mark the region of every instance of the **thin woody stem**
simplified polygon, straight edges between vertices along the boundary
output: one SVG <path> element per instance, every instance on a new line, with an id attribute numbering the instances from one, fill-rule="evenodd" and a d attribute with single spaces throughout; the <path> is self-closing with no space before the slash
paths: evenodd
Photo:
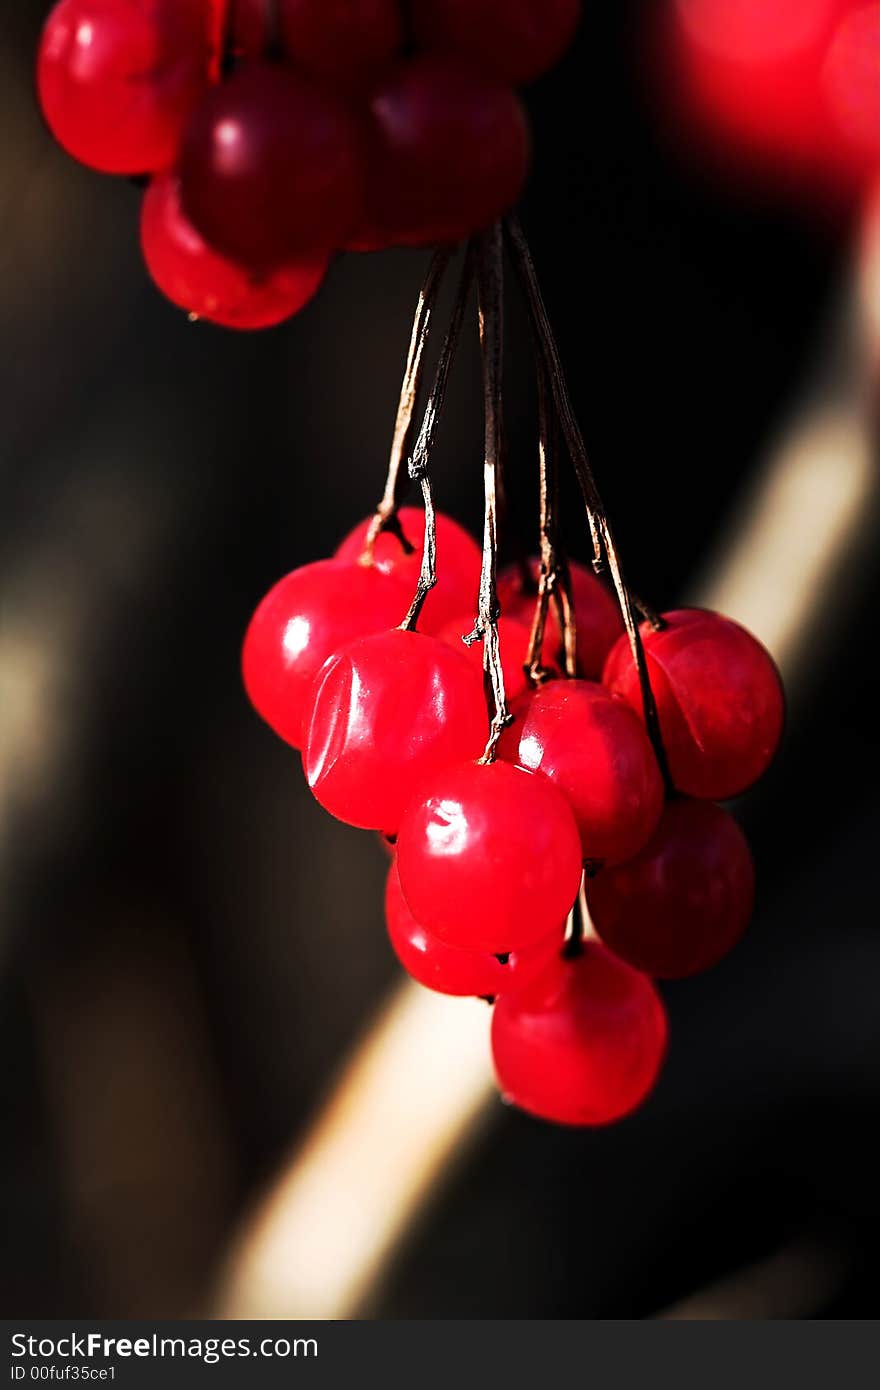
<path id="1" fill-rule="evenodd" d="M 436 583 L 436 522 L 432 486 L 428 470 L 438 425 L 444 406 L 449 376 L 458 346 L 465 311 L 474 275 L 474 257 L 469 247 L 466 257 L 450 322 L 442 348 L 433 385 L 425 410 L 417 440 L 408 464 L 408 476 L 412 481 L 420 483 L 424 503 L 425 523 L 421 568 L 417 588 L 411 605 L 401 625 L 404 630 L 415 629 L 426 598 Z"/>
<path id="2" fill-rule="evenodd" d="M 492 693 L 493 708 L 488 741 L 481 762 L 493 763 L 501 734 L 511 719 L 508 708 L 501 664 L 497 621 L 499 614 L 497 594 L 497 516 L 498 484 L 503 437 L 502 414 L 503 300 L 503 244 L 501 227 L 499 223 L 480 240 L 478 265 L 479 323 L 483 378 L 485 435 L 484 456 L 484 486 L 485 502 L 483 550 L 477 621 L 473 633 L 465 640 L 470 643 L 482 637 L 484 671 Z"/>
<path id="3" fill-rule="evenodd" d="M 573 677 L 576 673 L 576 635 L 568 566 L 560 545 L 558 521 L 559 498 L 558 477 L 558 441 L 555 437 L 555 421 L 551 423 L 548 398 L 549 386 L 545 368 L 539 360 L 537 367 L 539 442 L 540 546 L 540 564 L 537 597 L 525 669 L 532 684 L 540 684 L 549 675 L 543 661 L 543 645 L 550 601 L 555 602 L 564 642 L 566 676 Z"/>
<path id="4" fill-rule="evenodd" d="M 368 530 L 360 563 L 371 565 L 376 539 L 385 530 L 391 530 L 397 537 L 406 552 L 414 549 L 404 535 L 397 519 L 397 510 L 403 483 L 408 476 L 402 465 L 410 453 L 415 427 L 415 410 L 424 372 L 425 354 L 433 322 L 437 299 L 443 277 L 454 254 L 454 248 L 440 248 L 433 256 L 421 289 L 414 319 L 406 366 L 401 388 L 384 491 Z"/>
<path id="5" fill-rule="evenodd" d="M 593 475 L 580 429 L 573 411 L 563 368 L 529 249 L 521 228 L 514 218 L 506 221 L 508 244 L 527 299 L 533 327 L 550 383 L 555 407 L 582 493 L 593 540 L 594 568 L 600 570 L 606 562 L 614 585 L 637 671 L 646 727 L 668 790 L 672 788 L 657 711 L 634 607 L 606 512 Z"/>

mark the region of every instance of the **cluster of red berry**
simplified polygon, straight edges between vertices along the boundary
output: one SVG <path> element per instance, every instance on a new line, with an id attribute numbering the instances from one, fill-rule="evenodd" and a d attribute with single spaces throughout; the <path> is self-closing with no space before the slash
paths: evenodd
<path id="1" fill-rule="evenodd" d="M 558 622 L 547 623 L 539 685 L 525 671 L 535 572 L 526 564 L 500 574 L 501 628 L 513 720 L 500 739 L 497 759 L 480 758 L 488 733 L 482 671 L 463 648 L 482 559 L 475 541 L 447 516 L 436 518 L 442 577 L 428 596 L 416 631 L 400 625 L 418 576 L 423 513 L 404 507 L 399 516 L 404 540 L 385 530 L 371 550 L 366 521 L 343 542 L 334 557 L 293 571 L 269 592 L 250 623 L 243 654 L 244 683 L 258 712 L 283 739 L 301 750 L 308 783 L 320 803 L 341 821 L 381 832 L 395 849 L 386 890 L 387 926 L 396 954 L 414 979 L 440 992 L 495 998 L 493 1049 L 501 1090 L 524 1109 L 560 1123 L 597 1125 L 625 1116 L 651 1091 L 664 1055 L 667 1029 L 663 1005 L 651 978 L 687 976 L 713 965 L 738 941 L 752 912 L 753 870 L 748 845 L 734 820 L 715 803 L 751 786 L 770 762 L 781 734 L 784 697 L 770 656 L 749 633 L 716 613 L 676 611 L 642 627 L 644 652 L 662 732 L 670 795 L 645 727 L 638 674 L 614 599 L 591 571 L 571 565 L 577 636 L 577 678 L 559 679 L 562 634 Z"/>
<path id="2" fill-rule="evenodd" d="M 47 20 L 38 57 L 38 86 L 43 112 L 57 140 L 81 162 L 108 173 L 150 176 L 142 214 L 142 246 L 149 271 L 162 292 L 192 315 L 242 330 L 270 326 L 294 314 L 315 294 L 335 250 L 457 242 L 486 227 L 517 201 L 528 167 L 528 126 L 513 86 L 536 78 L 565 52 L 578 21 L 579 0 L 330 0 L 60 0 Z"/>

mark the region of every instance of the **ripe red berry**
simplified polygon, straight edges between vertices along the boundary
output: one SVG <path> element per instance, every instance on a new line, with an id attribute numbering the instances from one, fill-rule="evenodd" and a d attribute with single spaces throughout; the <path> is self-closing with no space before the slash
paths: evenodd
<path id="1" fill-rule="evenodd" d="M 277 38 L 283 54 L 297 69 L 328 83 L 356 89 L 363 86 L 393 60 L 402 45 L 402 26 L 399 0 L 274 0 L 277 11 Z M 264 0 L 233 0 L 233 40 L 236 54 L 251 59 L 263 56 L 273 38 L 270 6 Z"/>
<path id="2" fill-rule="evenodd" d="M 276 584 L 260 603 L 248 627 L 243 648 L 243 677 L 248 696 L 259 714 L 282 739 L 299 748 L 304 736 L 303 722 L 310 715 L 314 678 L 326 659 L 358 636 L 385 629 L 401 619 L 408 601 L 405 591 L 391 576 L 356 565 L 324 560 L 296 569 Z"/>
<path id="3" fill-rule="evenodd" d="M 469 661 L 435 638 L 399 628 L 359 640 L 340 650 L 324 668 L 317 682 L 303 761 L 308 783 L 319 802 L 336 817 L 355 826 L 394 834 L 418 783 L 451 763 L 481 753 L 487 736 L 487 717 L 482 685 Z"/>
<path id="4" fill-rule="evenodd" d="M 547 939 L 501 958 L 486 952 L 473 951 L 447 945 L 415 921 L 403 897 L 396 864 L 392 863 L 387 877 L 385 901 L 386 924 L 393 949 L 404 968 L 417 982 L 440 993 L 463 996 L 494 997 L 520 987 L 538 972 L 550 956 L 561 949 L 564 941 L 564 925 L 560 925 Z"/>
<path id="5" fill-rule="evenodd" d="M 623 1118 L 643 1102 L 656 1082 L 666 1050 L 667 1024 L 664 1006 L 651 980 L 615 958 L 597 942 L 587 942 L 575 958 L 555 957 L 522 989 L 501 997 L 495 1007 L 492 1026 L 493 1057 L 500 1089 L 509 1101 L 539 1118 L 567 1125 L 602 1126 Z"/>
<path id="6" fill-rule="evenodd" d="M 517 201 L 526 177 L 529 152 L 528 126 L 522 106 L 512 91 L 449 60 L 421 56 L 398 66 L 373 92 L 370 103 L 370 167 L 362 226 L 370 241 L 421 245 L 457 241 L 486 228 Z M 352 241 L 362 238 L 361 228 L 355 228 Z"/>
<path id="7" fill-rule="evenodd" d="M 208 84 L 211 61 L 211 24 L 205 0 L 60 0 L 45 22 L 37 59 L 37 85 L 42 111 L 56 139 L 75 159 L 106 173 L 139 174 L 168 168 L 176 158 L 182 128 L 199 96 Z"/>
<path id="8" fill-rule="evenodd" d="M 157 287 L 175 304 L 193 316 L 232 328 L 244 330 L 262 329 L 280 323 L 299 311 L 314 295 L 326 275 L 327 256 L 321 256 L 263 273 L 249 270 L 214 252 L 184 215 L 180 206 L 179 182 L 175 174 L 163 174 L 154 179 L 144 197 L 141 221 L 141 245 L 147 267 Z"/>
<path id="9" fill-rule="evenodd" d="M 580 680 L 551 682 L 523 696 L 513 708 L 515 722 L 503 733 L 498 754 L 508 761 L 548 777 L 565 796 L 578 822 L 584 859 L 608 863 L 627 860 L 647 843 L 659 823 L 664 801 L 663 782 L 650 742 L 638 717 L 626 703 L 611 696 L 602 685 Z"/>
<path id="10" fill-rule="evenodd" d="M 530 688 L 525 669 L 531 638 L 531 630 L 520 621 L 502 616 L 498 622 L 501 662 L 507 699 L 511 702 Z M 474 613 L 461 613 L 457 618 L 444 625 L 437 635 L 451 646 L 464 652 L 479 671 L 483 669 L 483 645 L 480 640 L 467 647 L 461 639 L 474 629 Z M 545 638 L 543 660 L 546 669 L 555 674 L 559 674 L 547 650 L 548 644 Z"/>
<path id="11" fill-rule="evenodd" d="M 709 802 L 680 800 L 669 803 L 656 833 L 639 855 L 627 863 L 600 872 L 588 887 L 589 905 L 595 928 L 607 947 L 637 969 L 662 978 L 684 977 L 708 969 L 729 952 L 742 936 L 751 916 L 754 893 L 754 869 L 748 845 L 737 823 L 721 808 Z"/>
<path id="12" fill-rule="evenodd" d="M 550 68 L 561 58 L 572 40 L 580 15 L 580 0 L 412 0 L 413 27 L 417 41 L 422 48 L 447 53 L 483 72 L 515 85 L 533 80 Z"/>
<path id="13" fill-rule="evenodd" d="M 605 659 L 624 628 L 619 608 L 614 596 L 589 568 L 574 562 L 570 566 L 573 605 L 575 614 L 577 635 L 577 654 L 579 673 L 592 681 L 600 678 Z M 499 575 L 498 590 L 499 603 L 504 614 L 530 624 L 535 610 L 539 561 L 534 558 L 528 562 L 534 583 L 528 585 L 519 566 L 509 566 Z M 545 636 L 548 649 L 560 654 L 562 648 L 562 634 L 552 599 L 548 607 Z"/>
<path id="14" fill-rule="evenodd" d="M 438 512 L 436 516 L 437 584 L 427 597 L 419 621 L 419 629 L 430 634 L 438 634 L 452 618 L 457 618 L 464 610 L 476 612 L 480 578 L 481 551 L 473 537 L 448 515 Z M 385 531 L 378 537 L 373 554 L 373 564 L 383 572 L 393 574 L 408 587 L 411 599 L 415 592 L 421 564 L 421 555 L 424 536 L 424 513 L 420 508 L 403 507 L 398 514 L 404 533 L 413 549 L 408 552 L 391 532 Z M 367 518 L 352 530 L 335 551 L 338 558 L 355 561 L 362 556 L 366 537 L 372 518 Z"/>
<path id="15" fill-rule="evenodd" d="M 360 129 L 344 103 L 330 92 L 282 66 L 255 62 L 213 89 L 198 106 L 185 129 L 181 153 L 182 202 L 185 213 L 213 248 L 237 261 L 258 267 L 282 263 L 316 251 L 326 252 L 343 244 L 358 217 L 363 184 Z"/>
<path id="16" fill-rule="evenodd" d="M 580 839 L 571 810 L 549 780 L 532 775 L 501 761 L 488 765 L 473 762 L 450 765 L 423 780 L 402 821 L 398 838 L 398 865 L 404 896 L 415 918 L 448 945 L 495 954 L 518 950 L 543 939 L 568 915 L 579 888 L 581 873 Z"/>
<path id="17" fill-rule="evenodd" d="M 738 624 L 713 612 L 685 608 L 664 615 L 664 628 L 655 632 L 645 623 L 642 634 L 650 680 L 657 705 L 663 740 L 673 782 L 679 790 L 691 796 L 723 801 L 749 788 L 765 772 L 779 744 L 784 718 L 784 698 L 780 678 L 771 657 L 756 639 Z M 642 713 L 642 703 L 636 669 L 626 637 L 621 639 L 609 656 L 603 675 L 604 684 Z"/>

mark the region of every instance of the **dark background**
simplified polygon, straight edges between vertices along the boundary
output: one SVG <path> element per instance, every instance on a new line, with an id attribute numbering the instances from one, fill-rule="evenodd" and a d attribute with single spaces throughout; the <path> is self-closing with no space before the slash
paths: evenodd
<path id="1" fill-rule="evenodd" d="M 379 494 L 410 320 L 426 258 L 413 252 L 342 260 L 315 303 L 284 329 L 245 337 L 190 324 L 152 290 L 138 261 L 136 189 L 74 166 L 43 132 L 30 92 L 31 60 L 46 4 L 17 0 L 0 15 L 0 572 L 4 627 L 0 810 L 3 1146 L 0 1173 L 0 1297 L 6 1316 L 149 1316 L 182 1313 L 197 1297 L 238 1213 L 302 1128 L 341 1058 L 397 973 L 382 928 L 383 853 L 371 838 L 334 823 L 310 801 L 294 757 L 251 714 L 240 687 L 237 649 L 250 611 L 281 572 L 327 553 Z M 775 768 L 742 808 L 761 876 L 758 918 L 741 950 L 708 977 L 669 989 L 673 1046 L 660 1092 L 638 1117 L 605 1133 L 564 1133 L 505 1110 L 407 1247 L 375 1310 L 381 1317 L 641 1317 L 792 1240 L 816 1241 L 846 1272 L 821 1312 L 856 1317 L 875 1312 L 880 1031 L 876 872 L 876 573 L 865 571 L 847 603 L 830 593 L 834 630 Z M 644 6 L 617 2 L 587 7 L 579 42 L 560 70 L 529 92 L 536 162 L 523 211 L 588 440 L 635 586 L 662 607 L 685 589 L 813 366 L 847 278 L 849 224 L 724 182 L 681 153 L 651 98 L 640 55 Z M 479 379 L 472 342 L 458 363 L 435 471 L 439 504 L 475 525 L 480 513 Z M 521 313 L 511 304 L 509 382 L 514 515 L 524 520 L 532 504 L 527 340 Z M 573 551 L 585 554 L 585 528 L 571 493 L 567 526 Z"/>

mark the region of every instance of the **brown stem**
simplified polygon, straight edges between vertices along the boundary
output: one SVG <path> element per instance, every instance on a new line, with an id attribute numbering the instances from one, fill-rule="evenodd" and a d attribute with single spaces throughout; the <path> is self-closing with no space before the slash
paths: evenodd
<path id="1" fill-rule="evenodd" d="M 371 565 L 377 537 L 385 530 L 392 530 L 407 553 L 411 553 L 414 548 L 405 536 L 396 517 L 403 483 L 408 476 L 402 466 L 410 452 L 415 426 L 415 409 L 424 372 L 425 354 L 433 322 L 437 299 L 444 274 L 454 254 L 454 248 L 440 248 L 433 256 L 421 289 L 414 319 L 406 366 L 401 388 L 384 491 L 368 530 L 360 563 Z"/>
<path id="2" fill-rule="evenodd" d="M 662 740 L 656 704 L 651 686 L 639 628 L 633 612 L 633 604 L 609 522 L 589 461 L 581 432 L 573 411 L 563 368 L 527 242 L 517 219 L 509 218 L 505 224 L 512 257 L 527 299 L 533 327 L 550 384 L 556 410 L 581 490 L 593 540 L 594 566 L 598 571 L 606 561 L 614 585 L 637 671 L 646 727 L 668 791 L 673 790 Z"/>
<path id="3" fill-rule="evenodd" d="M 408 464 L 408 476 L 412 481 L 420 483 L 424 503 L 425 523 L 421 568 L 417 588 L 411 605 L 401 625 L 404 630 L 415 629 L 427 596 L 436 583 L 436 522 L 432 487 L 428 471 L 437 429 L 445 401 L 450 371 L 457 351 L 464 314 L 474 275 L 474 257 L 469 247 L 465 260 L 451 317 L 417 440 Z"/>
<path id="4" fill-rule="evenodd" d="M 499 614 L 497 594 L 497 499 L 503 432 L 502 368 L 503 350 L 503 242 L 501 226 L 497 225 L 480 239 L 478 264 L 479 322 L 483 377 L 485 434 L 484 461 L 484 484 L 485 502 L 483 550 L 477 622 L 468 642 L 482 638 L 484 671 L 492 692 L 493 706 L 489 738 L 481 762 L 493 763 L 502 731 L 511 720 L 508 708 L 501 664 L 497 621 Z"/>
<path id="5" fill-rule="evenodd" d="M 552 599 L 557 610 L 564 642 L 566 675 L 573 677 L 576 673 L 576 634 L 568 565 L 561 547 L 559 533 L 558 439 L 553 437 L 556 433 L 555 421 L 551 422 L 548 397 L 549 387 L 545 366 L 538 360 L 537 371 L 539 441 L 540 561 L 537 596 L 525 670 L 531 682 L 537 685 L 547 678 L 548 672 L 543 661 L 543 647 L 549 603 Z"/>

